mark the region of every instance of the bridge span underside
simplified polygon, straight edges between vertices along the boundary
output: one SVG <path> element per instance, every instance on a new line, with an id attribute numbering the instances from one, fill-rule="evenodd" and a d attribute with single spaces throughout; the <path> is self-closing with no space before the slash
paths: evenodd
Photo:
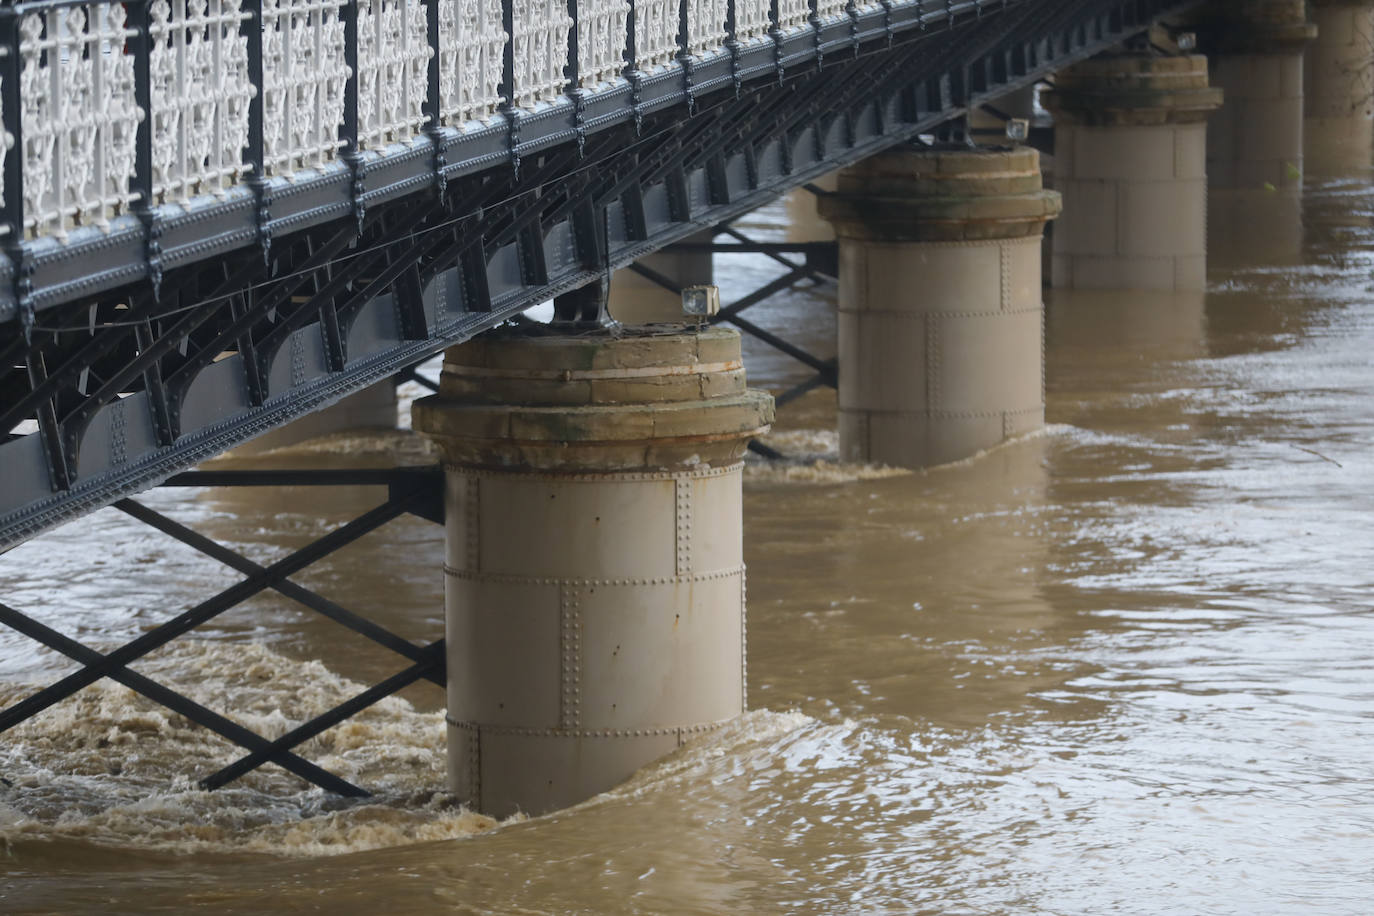
<path id="1" fill-rule="evenodd" d="M 35 1 L 0 10 L 0 97 L 9 146 L 0 190 L 0 551 L 388 377 L 562 292 L 605 281 L 610 270 L 757 206 L 823 173 L 915 137 L 985 101 L 1143 31 L 1154 19 L 1185 4 L 1166 0 L 925 0 L 838 4 L 824 0 L 557 1 L 523 24 L 513 0 L 330 0 L 297 19 L 288 15 L 296 0 L 132 0 L 128 3 Z M 339 41 L 340 66 L 288 69 L 291 40 Z M 211 59 L 217 92 L 188 100 L 193 61 Z M 407 41 L 386 62 L 377 57 L 384 24 Z M 489 20 L 470 42 L 454 19 L 474 10 Z M 219 148 L 196 147 L 207 130 Z"/>

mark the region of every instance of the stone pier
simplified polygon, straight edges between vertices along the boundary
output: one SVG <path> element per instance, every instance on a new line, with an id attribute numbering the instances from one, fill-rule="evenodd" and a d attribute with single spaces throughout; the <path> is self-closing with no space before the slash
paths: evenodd
<path id="1" fill-rule="evenodd" d="M 835 241 L 834 228 L 818 213 L 818 198 L 814 193 L 803 188 L 795 188 L 783 199 L 787 220 L 787 241 L 797 243 Z M 835 191 L 839 172 L 831 172 L 816 179 L 810 183 L 824 191 Z"/>
<path id="2" fill-rule="evenodd" d="M 621 782 L 636 769 L 739 714 L 745 706 L 744 597 L 741 520 L 741 459 L 749 439 L 765 430 L 773 418 L 771 397 L 746 388 L 737 333 L 716 328 L 694 332 L 660 326 L 537 337 L 495 332 L 448 350 L 439 394 L 415 404 L 415 428 L 437 440 L 446 466 L 449 773 L 452 788 L 466 803 L 488 814 L 541 813 L 578 802 Z"/>
<path id="3" fill-rule="evenodd" d="M 1306 167 L 1312 174 L 1329 175 L 1369 169 L 1374 151 L 1374 3 L 1369 0 L 1316 0 L 1310 5 L 1317 30 L 1316 40 L 1306 50 L 1304 65 L 1304 148 Z"/>
<path id="4" fill-rule="evenodd" d="M 1304 50 L 1317 34 L 1316 26 L 1307 21 L 1304 0 L 1230 0 L 1204 6 L 1191 22 L 1198 31 L 1200 45 L 1211 61 L 1211 82 L 1225 92 L 1226 105 L 1208 122 L 1207 171 L 1212 189 L 1300 191 L 1303 171 Z"/>
<path id="5" fill-rule="evenodd" d="M 1232 266 L 1269 260 L 1288 263 L 1299 255 L 1301 244 L 1301 192 L 1304 164 L 1304 52 L 1317 34 L 1316 26 L 1307 21 L 1304 0 L 1232 0 L 1202 5 L 1186 15 L 1180 23 L 1197 31 L 1199 48 L 1209 56 L 1212 84 L 1224 90 L 1226 103 L 1208 122 L 1207 150 L 1208 200 L 1208 246 L 1213 264 Z"/>
<path id="6" fill-rule="evenodd" d="M 1209 86 L 1206 58 L 1199 56 L 1162 56 L 1151 54 L 1119 54 L 1087 60 L 1059 73 L 1054 90 L 1042 94 L 1043 104 L 1055 114 L 1055 182 L 1064 199 L 1064 212 L 1053 232 L 1052 281 L 1055 287 L 1184 290 L 1204 289 L 1206 274 L 1206 119 L 1222 102 L 1222 92 Z"/>
<path id="7" fill-rule="evenodd" d="M 834 224 L 840 247 L 839 332 L 839 428 L 843 458 L 919 468 L 956 460 L 1044 424 L 1040 243 L 1044 224 L 1060 212 L 1060 194 L 1043 189 L 1037 152 L 1029 147 L 1008 150 L 922 149 L 909 147 L 880 154 L 840 173 L 837 193 L 821 200 L 821 213 Z"/>

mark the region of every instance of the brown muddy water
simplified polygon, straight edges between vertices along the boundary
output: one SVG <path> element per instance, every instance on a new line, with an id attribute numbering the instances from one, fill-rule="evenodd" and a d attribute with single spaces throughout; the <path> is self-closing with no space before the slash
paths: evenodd
<path id="1" fill-rule="evenodd" d="M 459 809 L 444 792 L 440 691 L 419 686 L 311 742 L 304 755 L 378 792 L 365 803 L 330 798 L 269 767 L 215 794 L 197 791 L 194 780 L 234 755 L 223 742 L 105 682 L 0 738 L 0 912 L 11 913 L 507 913 L 1356 914 L 1374 911 L 1374 268 L 1374 190 L 1353 178 L 1309 187 L 1300 248 L 1248 265 L 1242 243 L 1204 296 L 1051 295 L 1047 323 L 1048 430 L 957 465 L 910 475 L 836 464 L 832 398 L 814 397 L 786 411 L 774 444 L 796 457 L 782 467 L 752 467 L 745 483 L 751 713 L 610 792 L 557 815 L 498 823 Z M 84 641 L 110 647 L 235 580 L 234 574 L 107 509 L 0 557 L 3 600 Z M 262 598 L 136 666 L 273 735 L 403 665 L 283 600 Z M 418 641 L 442 633 L 440 530 L 426 522 L 402 519 L 298 578 Z M 377 493 L 158 491 L 145 501 L 259 559 L 303 543 L 365 506 Z M 759 307 L 753 319 L 833 353 L 832 289 L 799 290 Z M 63 660 L 0 633 L 0 700 L 10 702 L 68 669 Z M 772 277 L 770 262 L 754 257 L 719 261 L 727 301 Z M 297 461 L 385 458 L 395 438 L 337 442 Z M 753 382 L 778 389 L 801 377 L 785 360 L 751 349 Z M 781 206 L 754 216 L 755 231 L 781 233 Z"/>

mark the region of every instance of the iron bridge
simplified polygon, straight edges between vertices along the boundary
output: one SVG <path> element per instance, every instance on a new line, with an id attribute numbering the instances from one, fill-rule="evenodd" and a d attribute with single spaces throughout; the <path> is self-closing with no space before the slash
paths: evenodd
<path id="1" fill-rule="evenodd" d="M 1182 3 L 1169 0 L 260 0 L 30 0 L 0 8 L 0 100 L 5 134 L 0 243 L 0 552 L 72 517 L 115 503 L 250 438 L 391 376 L 536 304 L 554 298 L 571 315 L 604 292 L 610 272 L 676 240 L 736 217 L 826 172 L 919 137 L 981 103 L 1133 36 Z"/>

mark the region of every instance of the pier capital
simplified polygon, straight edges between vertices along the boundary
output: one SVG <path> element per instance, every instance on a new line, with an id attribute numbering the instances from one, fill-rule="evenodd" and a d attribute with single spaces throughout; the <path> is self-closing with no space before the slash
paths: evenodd
<path id="1" fill-rule="evenodd" d="M 1027 147 L 1004 149 L 899 149 L 880 153 L 840 172 L 836 191 L 817 202 L 820 215 L 833 223 L 839 238 L 860 241 L 897 242 L 941 242 L 980 241 L 1037 236 L 1061 210 L 1060 194 L 1043 188 L 1037 150 Z"/>
<path id="2" fill-rule="evenodd" d="M 1207 52 L 1229 54 L 1282 54 L 1300 51 L 1319 34 L 1317 25 L 1308 20 L 1305 0 L 1229 0 L 1225 2 L 1205 5 L 1188 14 L 1184 22 L 1198 33 L 1201 47 Z"/>
<path id="3" fill-rule="evenodd" d="M 1164 56 L 1141 54 L 1121 54 L 1090 59 L 1070 66 L 1057 75 L 1054 89 L 1041 94 L 1042 105 L 1054 114 L 1058 123 L 1095 127 L 1138 126 L 1197 123 L 1203 121 L 1223 103 L 1223 90 L 1209 86 L 1207 59 L 1201 55 Z"/>
<path id="4" fill-rule="evenodd" d="M 564 335 L 534 336 L 519 330 L 497 330 L 447 350 L 438 395 L 415 403 L 415 428 L 435 440 L 448 464 L 505 470 L 575 472 L 622 472 L 732 463 L 740 459 L 749 441 L 773 421 L 772 398 L 763 392 L 746 390 L 739 333 L 718 327 L 692 332 L 677 324 L 622 327 Z"/>

